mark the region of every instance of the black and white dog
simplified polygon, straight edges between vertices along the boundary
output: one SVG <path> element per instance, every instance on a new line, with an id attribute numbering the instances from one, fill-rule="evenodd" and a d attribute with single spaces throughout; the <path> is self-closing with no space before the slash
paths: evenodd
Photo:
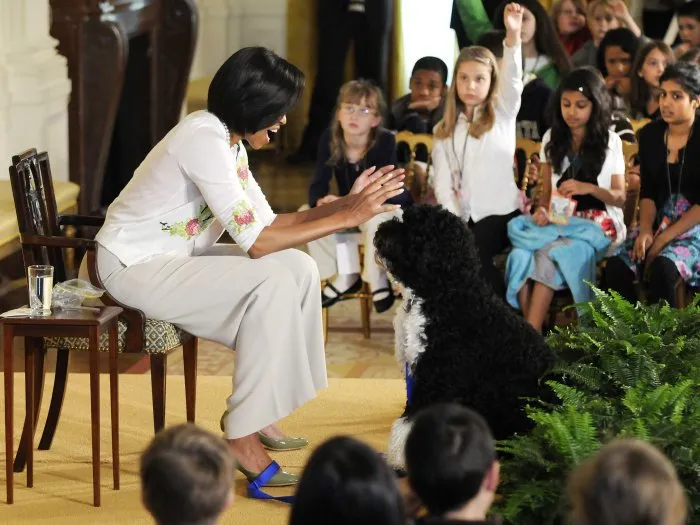
<path id="1" fill-rule="evenodd" d="M 545 390 L 538 380 L 554 365 L 555 356 L 542 337 L 520 316 L 495 295 L 481 275 L 480 263 L 472 235 L 461 218 L 440 207 L 421 205 L 405 209 L 402 219 L 393 219 L 380 225 L 374 240 L 379 261 L 385 266 L 397 285 L 403 289 L 403 300 L 395 319 L 395 357 L 411 376 L 410 398 L 402 415 L 392 426 L 387 457 L 390 464 L 397 470 L 404 469 L 404 447 L 414 414 L 435 403 L 456 402 L 476 410 L 487 420 L 496 439 L 503 439 L 527 430 L 531 425 L 524 412 L 525 398 L 537 398 Z"/>

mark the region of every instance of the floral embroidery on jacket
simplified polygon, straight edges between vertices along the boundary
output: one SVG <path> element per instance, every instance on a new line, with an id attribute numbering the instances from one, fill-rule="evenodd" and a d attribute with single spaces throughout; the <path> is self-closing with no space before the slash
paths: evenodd
<path id="1" fill-rule="evenodd" d="M 240 150 L 241 152 L 238 156 L 236 164 L 236 171 L 242 187 L 245 190 L 248 186 L 250 171 L 249 171 L 247 155 L 241 145 Z"/>
<path id="2" fill-rule="evenodd" d="M 171 224 L 160 222 L 161 226 L 161 231 L 168 232 L 172 236 L 178 236 L 188 240 L 198 236 L 206 230 L 213 220 L 214 216 L 208 206 L 204 204 L 200 206 L 199 216 Z"/>
<path id="3" fill-rule="evenodd" d="M 240 234 L 251 226 L 257 221 L 253 209 L 244 201 L 239 201 L 233 209 L 231 219 L 227 224 L 238 234 Z"/>

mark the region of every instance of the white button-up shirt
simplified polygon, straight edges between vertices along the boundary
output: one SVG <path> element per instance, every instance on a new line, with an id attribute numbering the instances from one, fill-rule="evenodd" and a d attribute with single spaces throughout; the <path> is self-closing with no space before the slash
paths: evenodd
<path id="1" fill-rule="evenodd" d="M 516 139 L 516 118 L 519 110 L 523 88 L 521 46 L 508 47 L 504 45 L 504 54 L 500 70 L 498 91 L 495 102 L 495 121 L 493 127 L 478 139 L 468 135 L 469 125 L 464 113 L 460 113 L 452 137 L 436 141 L 433 150 L 433 184 L 437 201 L 444 207 L 467 221 L 471 218 L 475 222 L 492 215 L 506 215 L 520 208 L 521 196 L 515 181 L 513 168 Z M 461 188 L 458 196 L 453 183 L 452 170 L 461 168 Z"/>
<path id="2" fill-rule="evenodd" d="M 147 260 L 154 255 L 167 254 L 186 257 L 201 254 L 213 245 L 225 229 L 243 250 L 248 251 L 262 230 L 274 221 L 275 215 L 249 169 L 247 155 L 241 142 L 231 148 L 228 130 L 218 118 L 209 112 L 199 111 L 189 115 L 170 131 L 151 151 L 135 172 L 131 180 L 108 209 L 104 225 L 95 239 L 113 253 L 127 266 Z"/>

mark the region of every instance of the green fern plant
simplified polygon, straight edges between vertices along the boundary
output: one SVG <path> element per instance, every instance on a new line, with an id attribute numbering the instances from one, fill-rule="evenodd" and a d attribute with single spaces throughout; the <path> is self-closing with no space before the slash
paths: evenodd
<path id="1" fill-rule="evenodd" d="M 689 496 L 691 523 L 700 523 L 700 295 L 684 310 L 675 310 L 665 305 L 632 305 L 617 294 L 595 289 L 595 300 L 580 306 L 584 312 L 577 327 L 557 328 L 549 337 L 549 344 L 560 354 L 560 361 L 545 380 L 560 404 L 531 403 L 526 410 L 534 425 L 530 432 L 499 442 L 498 449 L 503 457 L 501 495 L 496 510 L 510 523 L 521 525 L 562 523 L 567 511 L 564 490 L 570 470 L 610 440 L 622 437 L 635 437 L 649 441 L 662 450 L 675 465 Z"/>

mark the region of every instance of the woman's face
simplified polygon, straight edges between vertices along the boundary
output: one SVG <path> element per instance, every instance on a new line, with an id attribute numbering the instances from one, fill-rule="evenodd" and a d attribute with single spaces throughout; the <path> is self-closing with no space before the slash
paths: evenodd
<path id="1" fill-rule="evenodd" d="M 370 103 L 366 98 L 362 98 L 359 102 L 355 103 L 349 102 L 342 102 L 337 112 L 337 118 L 345 135 L 363 136 L 368 135 L 372 128 L 377 127 L 381 122 L 381 118 L 377 113 L 375 105 Z"/>
<path id="2" fill-rule="evenodd" d="M 522 11 L 523 16 L 522 19 L 521 34 L 521 38 L 522 44 L 528 44 L 532 41 L 535 36 L 536 30 L 536 19 L 534 14 L 529 10 L 523 6 Z"/>
<path id="3" fill-rule="evenodd" d="M 655 48 L 647 54 L 647 55 L 638 74 L 649 86 L 658 87 L 660 78 L 668 64 L 668 57 L 659 49 Z"/>
<path id="4" fill-rule="evenodd" d="M 593 37 L 594 42 L 597 46 L 608 31 L 620 27 L 620 23 L 613 11 L 606 6 L 600 4 L 593 12 L 593 16 L 588 18 L 589 29 Z"/>
<path id="5" fill-rule="evenodd" d="M 571 0 L 564 0 L 561 5 L 559 14 L 556 21 L 558 33 L 564 36 L 566 36 L 573 34 L 580 30 L 585 26 L 586 22 L 585 14 L 583 12 L 579 11 Z"/>
<path id="6" fill-rule="evenodd" d="M 629 76 L 632 65 L 633 58 L 631 54 L 626 52 L 619 46 L 612 45 L 614 46 L 607 46 L 604 51 L 604 56 L 605 66 L 609 77 L 618 80 Z"/>
<path id="7" fill-rule="evenodd" d="M 677 81 L 673 80 L 667 80 L 661 83 L 660 90 L 659 107 L 663 120 L 670 124 L 681 124 L 693 119 L 698 103 L 697 97 L 693 100 Z"/>
<path id="8" fill-rule="evenodd" d="M 591 101 L 578 91 L 564 91 L 561 98 L 560 105 L 562 115 L 565 122 L 571 130 L 585 128 L 591 115 L 593 105 Z"/>
<path id="9" fill-rule="evenodd" d="M 491 68 L 483 63 L 475 61 L 465 61 L 460 64 L 456 76 L 456 88 L 458 97 L 463 104 L 468 107 L 474 107 L 484 103 L 488 95 L 491 83 Z"/>
<path id="10" fill-rule="evenodd" d="M 286 124 L 287 120 L 286 115 L 283 115 L 276 123 L 271 126 L 256 132 L 247 134 L 244 137 L 245 139 L 253 149 L 260 149 L 269 143 L 271 139 L 270 133 L 277 133 L 281 127 Z"/>
<path id="11" fill-rule="evenodd" d="M 679 34 L 681 41 L 688 44 L 693 47 L 700 45 L 700 21 L 693 17 L 682 16 L 678 18 Z"/>

